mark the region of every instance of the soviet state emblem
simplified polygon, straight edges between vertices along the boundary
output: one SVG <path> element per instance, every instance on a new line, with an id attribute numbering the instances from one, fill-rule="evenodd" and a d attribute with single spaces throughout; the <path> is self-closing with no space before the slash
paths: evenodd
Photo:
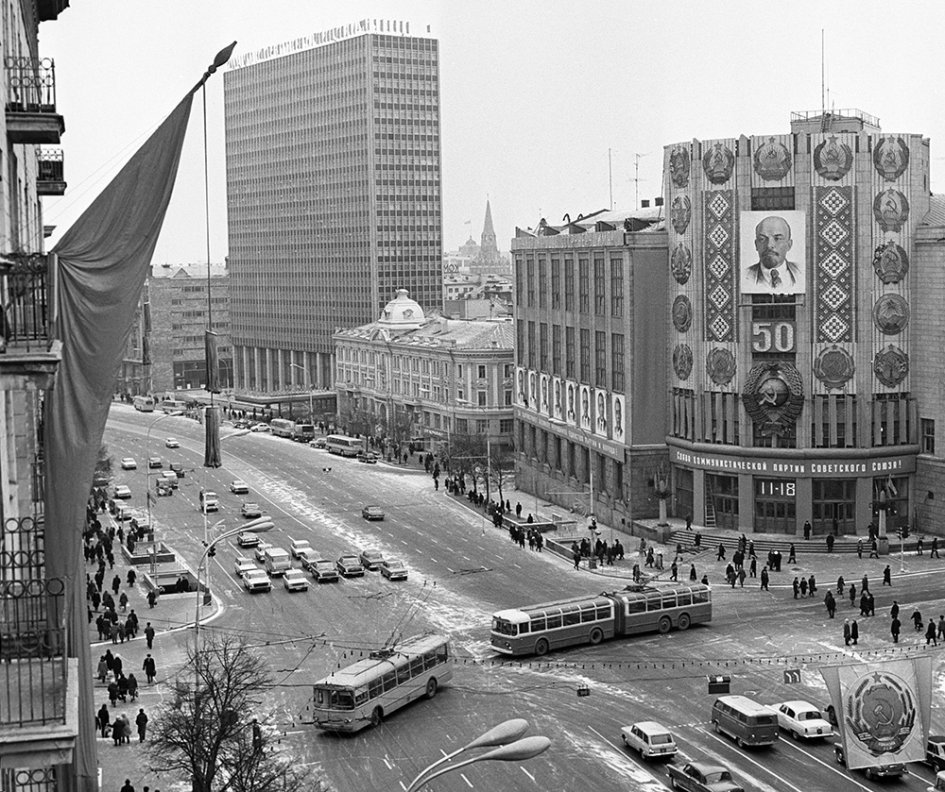
<path id="1" fill-rule="evenodd" d="M 792 160 L 791 154 L 786 147 L 775 138 L 771 137 L 755 151 L 753 159 L 755 172 L 765 181 L 781 181 L 791 168 Z"/>
<path id="2" fill-rule="evenodd" d="M 692 318 L 692 306 L 689 298 L 684 295 L 680 295 L 675 298 L 672 308 L 672 320 L 675 328 L 678 332 L 683 333 L 687 332 L 691 326 Z"/>
<path id="3" fill-rule="evenodd" d="M 714 348 L 708 352 L 706 359 L 706 370 L 709 376 L 714 383 L 721 386 L 727 385 L 734 377 L 736 370 L 736 361 L 734 356 L 730 350 L 723 348 Z"/>
<path id="4" fill-rule="evenodd" d="M 703 157 L 703 166 L 707 179 L 714 184 L 723 184 L 729 180 L 734 166 L 734 155 L 730 149 L 721 142 L 715 142 Z"/>
<path id="5" fill-rule="evenodd" d="M 880 297 L 873 306 L 873 318 L 875 326 L 885 335 L 898 335 L 908 324 L 910 312 L 907 301 L 901 296 L 897 294 L 887 294 Z"/>
<path id="6" fill-rule="evenodd" d="M 677 234 L 682 235 L 686 230 L 689 224 L 691 217 L 691 202 L 687 195 L 678 195 L 672 202 L 670 213 L 672 226 Z"/>
<path id="7" fill-rule="evenodd" d="M 909 263 L 906 251 L 899 245 L 892 241 L 876 248 L 873 258 L 873 269 L 884 284 L 900 282 L 908 271 Z"/>
<path id="8" fill-rule="evenodd" d="M 853 162 L 853 152 L 847 144 L 838 142 L 836 135 L 831 135 L 814 149 L 813 159 L 816 172 L 824 179 L 832 181 L 839 181 L 849 172 Z"/>
<path id="9" fill-rule="evenodd" d="M 844 698 L 844 720 L 850 736 L 861 744 L 864 750 L 875 756 L 898 752 L 916 727 L 917 705 L 915 696 L 909 684 L 899 676 L 891 673 L 878 671 L 867 674 L 860 678 L 849 688 Z"/>
<path id="10" fill-rule="evenodd" d="M 902 138 L 897 136 L 888 136 L 880 139 L 873 151 L 873 162 L 876 169 L 886 181 L 894 181 L 904 172 L 908 165 L 910 155 L 908 147 Z"/>
<path id="11" fill-rule="evenodd" d="M 779 362 L 767 362 L 753 366 L 749 371 L 742 396 L 743 403 L 749 416 L 759 427 L 761 434 L 765 436 L 781 436 L 795 424 L 803 408 L 804 399 L 801 374 L 793 364 Z"/>
<path id="12" fill-rule="evenodd" d="M 909 214 L 909 204 L 905 195 L 898 190 L 890 188 L 878 193 L 873 202 L 873 209 L 874 217 L 883 231 L 899 231 L 908 218 Z"/>
<path id="13" fill-rule="evenodd" d="M 685 187 L 689 184 L 690 168 L 690 155 L 687 147 L 680 145 L 674 147 L 670 153 L 669 164 L 670 175 L 674 185 L 680 188 Z"/>
<path id="14" fill-rule="evenodd" d="M 822 350 L 815 359 L 813 368 L 815 376 L 829 389 L 839 389 L 851 379 L 855 372 L 855 364 L 851 355 L 844 348 L 834 345 Z"/>
<path id="15" fill-rule="evenodd" d="M 693 364 L 693 357 L 691 349 L 687 344 L 678 344 L 674 349 L 672 358 L 674 370 L 679 380 L 684 381 L 688 379 L 691 373 Z"/>
<path id="16" fill-rule="evenodd" d="M 901 349 L 890 344 L 887 349 L 880 352 L 874 357 L 873 370 L 878 380 L 887 387 L 894 387 L 900 384 L 906 377 L 909 371 L 909 359 L 907 354 Z"/>
<path id="17" fill-rule="evenodd" d="M 692 255 L 689 249 L 684 243 L 680 242 L 673 251 L 671 257 L 671 271 L 676 281 L 681 285 L 687 283 L 691 275 L 692 263 Z"/>

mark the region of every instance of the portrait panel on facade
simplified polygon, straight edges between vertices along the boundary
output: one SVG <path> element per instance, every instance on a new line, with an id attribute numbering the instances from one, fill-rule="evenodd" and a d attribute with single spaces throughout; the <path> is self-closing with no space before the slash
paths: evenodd
<path id="1" fill-rule="evenodd" d="M 743 211 L 739 215 L 740 293 L 745 294 L 797 294 L 806 292 L 806 234 L 805 213 L 800 211 L 776 211 Z"/>
<path id="2" fill-rule="evenodd" d="M 579 387 L 577 383 L 572 381 L 566 381 L 566 408 L 565 419 L 569 424 L 578 425 L 579 395 Z"/>
<path id="3" fill-rule="evenodd" d="M 612 433 L 613 439 L 619 442 L 623 442 L 625 437 L 625 397 L 620 394 L 613 394 L 612 399 L 612 415 L 613 429 Z"/>
<path id="4" fill-rule="evenodd" d="M 564 413 L 564 402 L 563 383 L 561 379 L 557 377 L 552 377 L 552 417 L 558 420 L 562 420 Z"/>
<path id="5" fill-rule="evenodd" d="M 580 385 L 580 392 L 579 419 L 579 426 L 584 429 L 592 429 L 591 400 L 592 397 L 591 390 L 588 386 Z"/>
<path id="6" fill-rule="evenodd" d="M 549 389 L 550 379 L 548 375 L 544 374 L 539 374 L 540 388 L 540 399 L 538 407 L 540 412 L 547 415 L 550 414 L 549 393 Z"/>

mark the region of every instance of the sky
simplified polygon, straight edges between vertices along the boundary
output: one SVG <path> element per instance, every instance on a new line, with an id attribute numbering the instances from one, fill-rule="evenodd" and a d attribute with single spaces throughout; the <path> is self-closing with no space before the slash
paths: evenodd
<path id="1" fill-rule="evenodd" d="M 218 50 L 236 40 L 235 56 L 367 18 L 410 21 L 412 34 L 429 33 L 440 41 L 443 220 L 444 250 L 454 250 L 471 235 L 478 241 L 488 197 L 500 248 L 507 251 L 516 226 L 526 227 L 608 207 L 632 210 L 636 201 L 661 195 L 663 146 L 689 140 L 789 132 L 790 112 L 822 108 L 857 108 L 879 117 L 884 133 L 918 133 L 931 138 L 931 190 L 945 191 L 945 117 L 942 106 L 944 3 L 939 0 L 820 2 L 707 1 L 572 0 L 388 0 L 381 2 L 306 0 L 73 0 L 57 21 L 40 24 L 40 56 L 55 58 L 58 109 L 64 117 L 66 196 L 44 199 L 44 223 L 57 226 L 50 248 L 204 72 Z M 155 254 L 154 266 L 207 261 L 204 187 L 203 104 L 197 95 L 175 190 Z M 227 251 L 222 73 L 206 84 L 211 261 L 221 262 Z"/>

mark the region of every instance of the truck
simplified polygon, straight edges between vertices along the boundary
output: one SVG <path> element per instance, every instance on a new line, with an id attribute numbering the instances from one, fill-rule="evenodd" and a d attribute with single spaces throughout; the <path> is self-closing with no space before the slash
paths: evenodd
<path id="1" fill-rule="evenodd" d="M 939 735 L 930 735 L 927 743 L 925 763 L 937 772 L 945 770 L 945 736 Z"/>
<path id="2" fill-rule="evenodd" d="M 672 788 L 686 792 L 744 792 L 743 787 L 735 783 L 730 771 L 724 766 L 701 762 L 690 762 L 683 765 L 670 765 L 668 769 Z"/>
<path id="3" fill-rule="evenodd" d="M 201 490 L 199 494 L 200 508 L 205 513 L 219 511 L 219 500 L 216 492 L 206 490 Z"/>
<path id="4" fill-rule="evenodd" d="M 264 551 L 263 558 L 263 562 L 267 572 L 274 577 L 283 575 L 291 566 L 289 553 L 284 549 L 276 547 L 270 547 Z"/>

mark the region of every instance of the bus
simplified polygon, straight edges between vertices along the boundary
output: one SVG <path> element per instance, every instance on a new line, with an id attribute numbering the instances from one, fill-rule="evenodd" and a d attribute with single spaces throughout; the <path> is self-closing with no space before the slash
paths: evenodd
<path id="1" fill-rule="evenodd" d="M 492 616 L 491 646 L 499 653 L 510 655 L 545 655 L 548 651 L 583 644 L 595 645 L 606 639 L 646 632 L 668 633 L 671 629 L 687 630 L 691 625 L 710 622 L 712 617 L 711 589 L 706 584 L 693 583 L 668 586 L 631 585 L 619 591 L 592 596 L 574 598 L 497 612 Z"/>
<path id="2" fill-rule="evenodd" d="M 307 443 L 315 438 L 315 428 L 313 423 L 297 423 L 295 435 L 293 439 L 299 442 Z"/>
<path id="3" fill-rule="evenodd" d="M 183 414 L 187 408 L 187 403 L 181 400 L 173 399 L 168 399 L 160 402 L 160 408 L 164 413 L 171 414 Z"/>
<path id="4" fill-rule="evenodd" d="M 133 400 L 133 405 L 136 410 L 143 412 L 153 412 L 155 408 L 155 402 L 153 397 L 144 395 L 136 395 Z"/>
<path id="5" fill-rule="evenodd" d="M 354 457 L 363 450 L 363 442 L 361 439 L 340 435 L 328 435 L 326 438 L 326 447 L 329 452 L 343 456 Z"/>
<path id="6" fill-rule="evenodd" d="M 449 682 L 452 678 L 448 637 L 434 634 L 412 637 L 390 648 L 371 653 L 367 659 L 362 659 L 314 684 L 314 726 L 327 731 L 356 732 L 368 726 L 377 726 L 387 716 L 408 703 L 422 697 L 433 698 L 441 685 Z"/>
<path id="7" fill-rule="evenodd" d="M 270 429 L 273 436 L 282 437 L 291 439 L 295 439 L 296 429 L 296 422 L 292 420 L 280 418 L 274 418 L 269 423 Z"/>

